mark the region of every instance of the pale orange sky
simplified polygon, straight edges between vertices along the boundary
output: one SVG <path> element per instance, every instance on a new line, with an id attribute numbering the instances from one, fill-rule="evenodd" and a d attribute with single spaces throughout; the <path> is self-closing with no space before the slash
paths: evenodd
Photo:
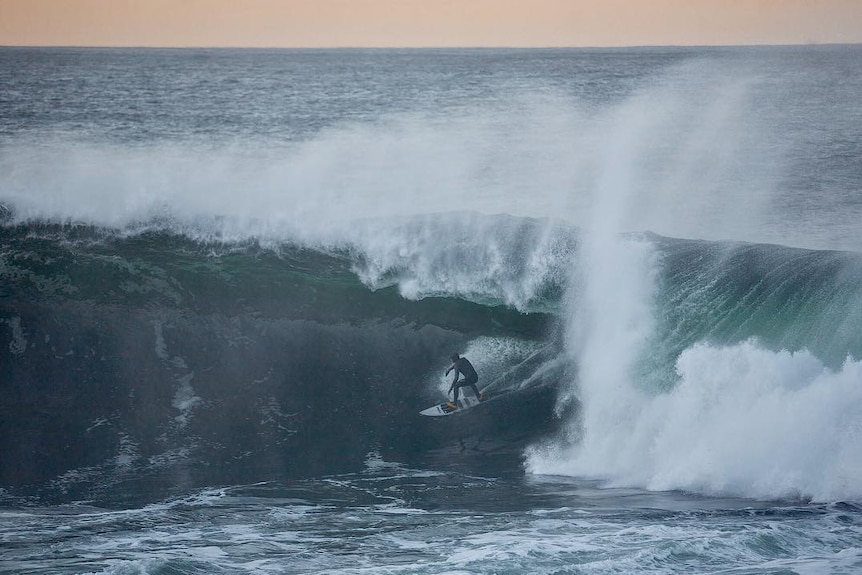
<path id="1" fill-rule="evenodd" d="M 62 46 L 125 46 L 326 47 L 365 46 L 381 47 L 480 46 L 593 46 L 853 43 L 862 42 L 862 0 L 0 0 L 0 45 Z"/>

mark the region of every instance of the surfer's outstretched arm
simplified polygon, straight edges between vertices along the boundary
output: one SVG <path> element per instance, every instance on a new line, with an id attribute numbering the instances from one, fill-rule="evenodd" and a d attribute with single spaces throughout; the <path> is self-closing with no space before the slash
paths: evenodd
<path id="1" fill-rule="evenodd" d="M 456 363 L 452 363 L 447 369 L 444 375 L 444 376 L 448 376 L 449 372 L 453 370 L 453 369 L 456 370 L 456 381 L 457 379 L 457 365 Z"/>

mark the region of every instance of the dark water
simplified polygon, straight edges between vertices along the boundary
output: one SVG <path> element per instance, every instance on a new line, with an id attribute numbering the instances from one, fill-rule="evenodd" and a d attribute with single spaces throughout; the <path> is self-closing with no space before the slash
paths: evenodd
<path id="1" fill-rule="evenodd" d="M 860 569 L 862 394 L 862 196 L 859 49 L 832 47 L 746 49 L 347 51 L 0 50 L 0 514 L 0 571 L 12 573 L 637 573 L 852 573 Z M 441 422 L 417 414 L 445 396 L 447 358 L 455 350 L 471 358 L 492 401 Z"/>

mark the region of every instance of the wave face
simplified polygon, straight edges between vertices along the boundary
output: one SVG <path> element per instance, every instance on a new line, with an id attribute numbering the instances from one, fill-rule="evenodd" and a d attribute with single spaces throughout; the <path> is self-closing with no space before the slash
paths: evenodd
<path id="1" fill-rule="evenodd" d="M 559 397 L 555 418 L 550 403 L 499 414 L 501 437 L 515 429 L 531 443 L 527 465 L 534 472 L 612 477 L 617 483 L 764 497 L 852 498 L 857 496 L 859 382 L 862 352 L 862 256 L 846 252 L 821 252 L 766 245 L 680 240 L 646 234 L 603 240 L 597 257 L 577 231 L 534 220 L 473 216 L 459 228 L 447 217 L 437 226 L 428 217 L 396 226 L 413 237 L 451 238 L 390 259 L 358 244 L 330 252 L 294 246 L 204 244 L 162 231 L 123 236 L 88 228 L 52 225 L 4 227 L 2 313 L 5 446 L 4 482 L 13 486 L 41 483 L 66 493 L 98 477 L 175 482 L 180 468 L 190 484 L 271 476 L 307 476 L 353 469 L 375 448 L 408 461 L 451 440 L 439 427 L 429 429 L 415 414 L 447 389 L 441 373 L 451 349 L 463 350 L 480 368 L 482 384 L 520 395 L 520 404 L 542 388 Z M 512 266 L 507 274 L 490 274 L 500 266 L 485 259 L 481 273 L 469 273 L 489 243 L 461 244 L 476 226 L 519 238 L 503 261 L 526 262 L 538 244 L 569 248 L 528 299 L 537 311 L 519 311 L 499 301 L 517 277 L 533 277 L 530 266 Z M 458 275 L 483 278 L 484 294 L 475 285 L 460 298 L 441 297 Z M 438 254 L 454 251 L 473 258 L 443 259 Z M 567 287 L 552 281 L 575 269 Z M 556 440 L 540 440 L 554 426 Z M 426 295 L 414 300 L 418 284 Z"/>
<path id="2" fill-rule="evenodd" d="M 210 245 L 155 231 L 123 237 L 103 231 L 53 225 L 4 227 L 0 316 L 3 351 L 3 484 L 20 486 L 52 481 L 59 491 L 77 489 L 97 477 L 111 476 L 115 482 L 151 476 L 153 481 L 175 481 L 180 469 L 192 484 L 247 480 L 262 476 L 301 477 L 354 469 L 377 445 L 406 459 L 432 445 L 417 412 L 438 400 L 446 359 L 453 350 L 466 350 L 482 368 L 485 380 L 530 356 L 554 325 L 547 313 L 525 315 L 501 305 L 484 305 L 448 298 L 404 299 L 392 286 L 371 290 L 357 279 L 350 256 L 283 244 L 277 251 L 255 245 Z"/>
<path id="3" fill-rule="evenodd" d="M 528 471 L 603 478 L 612 484 L 769 498 L 861 499 L 859 362 L 862 357 L 862 235 L 859 193 L 861 60 L 858 46 L 750 49 L 309 51 L 36 50 L 0 49 L 0 298 L 1 484 L 11 489 L 74 497 L 138 482 L 167 488 L 321 475 L 359 469 L 370 451 L 404 462 L 420 459 L 463 437 L 495 437 L 516 466 L 524 452 Z M 478 366 L 482 384 L 509 393 L 479 416 L 448 427 L 426 425 L 415 413 L 444 395 L 446 358 L 458 349 Z"/>

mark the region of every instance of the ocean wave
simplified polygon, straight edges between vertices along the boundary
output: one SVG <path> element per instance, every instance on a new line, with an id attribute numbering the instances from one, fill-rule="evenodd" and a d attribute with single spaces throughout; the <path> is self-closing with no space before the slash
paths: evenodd
<path id="1" fill-rule="evenodd" d="M 821 252 L 769 245 L 683 240 L 642 233 L 584 239 L 579 231 L 552 221 L 467 213 L 360 222 L 350 240 L 328 245 L 246 240 L 233 242 L 177 233 L 170 221 L 152 221 L 135 231 L 46 222 L 20 222 L 11 214 L 2 228 L 0 327 L 4 381 L 16 400 L 5 403 L 4 418 L 15 422 L 21 449 L 45 452 L 48 460 L 7 467 L 5 482 L 20 485 L 75 475 L 72 470 L 112 469 L 121 482 L 141 473 L 164 453 L 186 453 L 168 467 L 199 465 L 189 476 L 225 473 L 231 480 L 249 479 L 249 474 L 316 474 L 356 464 L 373 445 L 388 445 L 408 458 L 432 444 L 407 420 L 445 393 L 444 360 L 454 349 L 469 355 L 481 370 L 482 383 L 510 393 L 550 388 L 559 401 L 555 411 L 517 412 L 511 426 L 537 443 L 554 417 L 564 443 L 545 451 L 530 451 L 530 470 L 582 473 L 653 488 L 679 488 L 753 496 L 855 497 L 854 486 L 841 483 L 856 463 L 843 455 L 829 463 L 836 471 L 818 485 L 810 470 L 769 483 L 764 467 L 748 466 L 748 476 L 730 474 L 730 456 L 693 465 L 689 479 L 644 466 L 639 458 L 661 440 L 669 447 L 661 460 L 670 466 L 689 454 L 655 422 L 674 423 L 672 403 L 719 386 L 737 407 L 780 394 L 776 414 L 801 402 L 794 387 L 809 386 L 856 403 L 846 381 L 862 353 L 859 255 L 847 252 Z M 731 377 L 740 358 L 760 354 L 762 365 L 810 361 L 832 376 L 798 382 L 788 370 L 763 397 L 745 399 L 746 387 Z M 848 412 L 824 400 L 812 425 L 849 421 L 808 446 L 813 452 L 847 449 L 842 437 L 855 437 Z M 677 428 L 680 438 L 697 438 L 714 454 L 735 431 L 730 408 L 715 411 L 711 429 Z M 787 458 L 778 448 L 750 457 L 780 471 Z M 774 418 L 776 431 L 757 438 L 767 446 L 787 437 L 787 421 Z M 64 433 L 76 448 L 60 450 L 49 447 Z M 756 412 L 749 412 L 744 425 L 758 427 Z M 700 372 L 717 374 L 718 381 L 700 379 Z M 348 445 L 355 456 L 335 456 Z M 21 414 L 42 414 L 25 422 Z"/>

